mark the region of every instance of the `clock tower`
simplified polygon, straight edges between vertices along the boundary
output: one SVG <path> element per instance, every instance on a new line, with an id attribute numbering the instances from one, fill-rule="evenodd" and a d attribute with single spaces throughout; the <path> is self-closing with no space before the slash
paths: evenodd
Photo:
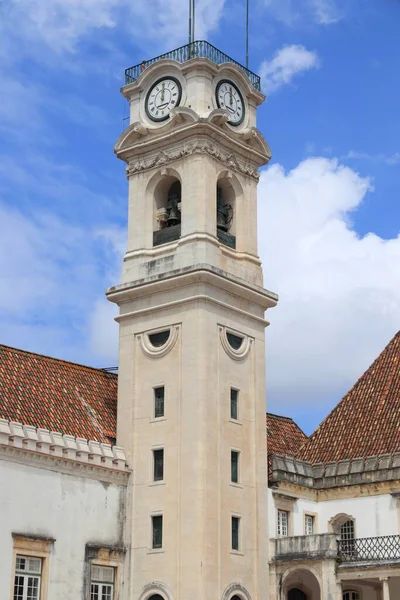
<path id="1" fill-rule="evenodd" d="M 130 104 L 130 124 L 114 146 L 117 157 L 125 161 L 129 187 L 128 243 L 123 262 L 122 283 L 108 290 L 107 298 L 119 306 L 120 339 L 117 444 L 123 446 L 132 469 L 126 536 L 127 553 L 122 600 L 264 600 L 268 599 L 267 472 L 265 413 L 265 309 L 275 306 L 278 296 L 264 289 L 261 265 L 257 252 L 257 170 L 271 158 L 268 145 L 256 126 L 256 110 L 263 100 L 259 77 L 206 42 L 198 41 L 127 70 L 123 94 Z"/>

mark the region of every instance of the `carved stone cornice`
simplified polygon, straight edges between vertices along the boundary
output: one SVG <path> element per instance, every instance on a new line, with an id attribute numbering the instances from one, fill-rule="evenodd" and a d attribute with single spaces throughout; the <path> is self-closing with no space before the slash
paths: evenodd
<path id="1" fill-rule="evenodd" d="M 234 154 L 223 150 L 219 145 L 206 140 L 197 141 L 189 143 L 180 148 L 168 150 L 162 150 L 157 154 L 147 159 L 139 158 L 135 160 L 130 160 L 126 168 L 127 178 L 137 173 L 159 167 L 165 166 L 170 163 L 183 157 L 195 154 L 206 154 L 216 159 L 229 169 L 250 177 L 256 180 L 260 179 L 258 168 L 238 160 Z"/>
<path id="2" fill-rule="evenodd" d="M 131 472 L 127 470 L 123 471 L 91 464 L 80 462 L 65 458 L 61 458 L 33 451 L 11 446 L 0 445 L 0 460 L 6 460 L 24 465 L 28 467 L 42 468 L 79 477 L 83 477 L 114 484 L 126 486 Z"/>
<path id="3" fill-rule="evenodd" d="M 123 449 L 117 446 L 59 433 L 4 419 L 0 419 L 0 460 L 7 460 L 28 466 L 37 467 L 84 477 L 125 485 L 130 474 Z"/>

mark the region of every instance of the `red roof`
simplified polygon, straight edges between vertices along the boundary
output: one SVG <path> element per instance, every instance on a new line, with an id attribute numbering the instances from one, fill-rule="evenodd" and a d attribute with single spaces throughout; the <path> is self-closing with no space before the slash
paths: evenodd
<path id="1" fill-rule="evenodd" d="M 101 442 L 112 440 L 116 435 L 117 375 L 97 369 L 76 364 L 21 350 L 0 345 L 0 417 L 30 425 Z"/>
<path id="2" fill-rule="evenodd" d="M 277 454 L 294 457 L 308 438 L 307 436 L 291 418 L 277 415 L 268 412 L 266 416 L 267 440 L 268 455 Z"/>
<path id="3" fill-rule="evenodd" d="M 30 425 L 93 440 L 104 441 L 116 439 L 117 387 L 117 375 L 109 372 L 5 346 L 0 344 L 0 417 Z M 270 454 L 274 453 L 294 455 L 307 438 L 292 419 L 267 413 L 268 446 Z"/>
<path id="4" fill-rule="evenodd" d="M 314 464 L 398 452 L 400 448 L 400 333 L 399 331 L 374 362 L 311 436 L 298 453 L 296 457 Z"/>

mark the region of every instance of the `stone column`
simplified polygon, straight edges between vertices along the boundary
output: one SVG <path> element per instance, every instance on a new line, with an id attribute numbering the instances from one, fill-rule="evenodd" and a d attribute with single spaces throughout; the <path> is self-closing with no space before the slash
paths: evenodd
<path id="1" fill-rule="evenodd" d="M 338 600 L 342 600 L 343 598 L 342 584 L 341 583 L 338 579 L 336 582 L 336 592 L 335 599 Z"/>
<path id="2" fill-rule="evenodd" d="M 383 592 L 382 596 L 382 600 L 390 600 L 389 580 L 389 578 L 387 577 L 383 577 L 379 580 L 382 581 L 382 590 Z"/>

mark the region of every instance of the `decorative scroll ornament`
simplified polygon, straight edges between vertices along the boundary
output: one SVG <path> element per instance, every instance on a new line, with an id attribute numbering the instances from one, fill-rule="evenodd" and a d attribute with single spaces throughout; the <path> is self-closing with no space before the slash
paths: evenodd
<path id="1" fill-rule="evenodd" d="M 151 358 L 159 358 L 164 356 L 172 350 L 177 340 L 179 332 L 179 325 L 172 325 L 174 326 L 165 327 L 150 331 L 139 335 L 138 338 L 141 348 L 145 355 L 149 356 Z M 151 339 L 152 335 L 166 331 L 169 330 L 169 335 L 165 343 L 160 346 L 156 346 L 152 344 Z"/>
<path id="2" fill-rule="evenodd" d="M 241 361 L 246 358 L 250 351 L 253 340 L 247 336 L 238 333 L 225 327 L 219 325 L 219 332 L 221 343 L 225 351 L 233 360 L 237 361 Z M 241 338 L 243 340 L 238 348 L 234 347 L 228 338 L 230 336 L 237 339 Z"/>
<path id="3" fill-rule="evenodd" d="M 140 158 L 135 161 L 130 161 L 126 169 L 126 172 L 128 177 L 136 173 L 165 165 L 180 158 L 197 153 L 210 155 L 218 160 L 227 167 L 243 174 L 257 180 L 259 179 L 259 173 L 258 168 L 239 162 L 234 154 L 225 152 L 219 147 L 207 141 L 197 141 L 181 148 L 165 151 L 161 151 L 156 155 L 146 160 Z"/>

